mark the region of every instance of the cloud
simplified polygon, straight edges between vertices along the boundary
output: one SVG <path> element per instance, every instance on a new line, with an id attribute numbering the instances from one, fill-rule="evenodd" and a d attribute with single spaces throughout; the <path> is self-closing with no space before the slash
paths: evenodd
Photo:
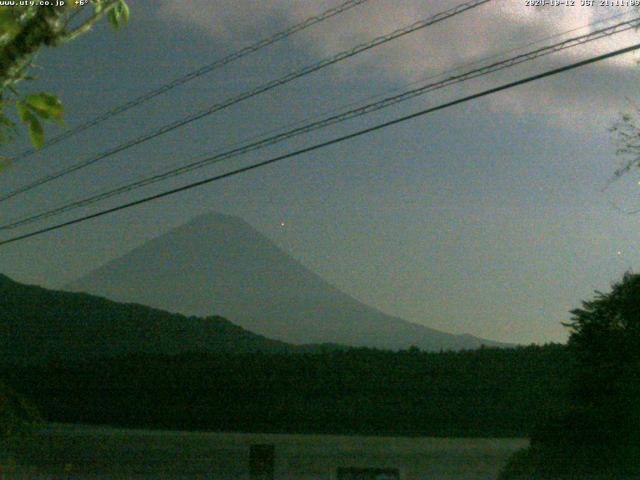
<path id="1" fill-rule="evenodd" d="M 433 74 L 512 50 L 537 40 L 552 37 L 538 46 L 588 32 L 618 21 L 632 14 L 633 9 L 586 7 L 526 7 L 524 0 L 497 0 L 396 40 L 344 62 L 336 73 L 337 77 L 354 75 L 373 74 L 395 84 L 407 84 Z M 287 25 L 299 22 L 339 3 L 335 1 L 233 0 L 177 2 L 173 0 L 164 0 L 159 11 L 161 16 L 180 20 L 239 47 L 275 32 L 274 24 Z M 373 0 L 296 35 L 296 46 L 307 51 L 311 62 L 351 48 L 355 45 L 458 5 L 459 1 L 437 0 L 426 2 L 419 0 L 396 1 L 390 0 Z M 492 109 L 505 109 L 517 113 L 531 112 L 554 115 L 564 121 L 586 109 L 601 108 L 605 116 L 612 113 L 608 99 L 614 93 L 606 91 L 606 75 L 598 75 L 605 83 L 577 91 L 554 84 L 547 90 L 543 100 L 530 89 L 519 89 L 509 96 L 496 96 Z M 638 41 L 638 31 L 632 30 L 606 40 L 562 52 L 538 61 L 537 71 L 600 54 Z M 602 72 L 622 74 L 637 67 L 637 56 L 626 55 L 608 61 Z M 495 85 L 496 78 L 488 78 L 475 84 L 480 89 Z M 619 18 L 604 22 L 613 15 Z M 522 52 L 517 50 L 502 57 Z M 583 29 L 591 23 L 603 22 Z M 562 32 L 571 32 L 563 36 L 557 36 Z"/>
<path id="2" fill-rule="evenodd" d="M 169 22 L 177 21 L 201 30 L 217 39 L 221 39 L 228 43 L 236 44 L 239 46 L 246 42 L 247 37 L 253 38 L 271 17 L 289 9 L 290 2 L 283 0 L 215 0 L 190 0 L 186 2 L 171 0 L 160 0 L 157 13 L 160 17 Z"/>

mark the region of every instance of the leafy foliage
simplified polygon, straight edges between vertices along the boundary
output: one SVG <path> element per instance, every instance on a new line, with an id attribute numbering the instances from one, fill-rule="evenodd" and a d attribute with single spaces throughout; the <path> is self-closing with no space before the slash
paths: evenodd
<path id="1" fill-rule="evenodd" d="M 574 401 L 576 405 L 590 410 L 600 423 L 604 424 L 601 435 L 596 440 L 607 444 L 640 443 L 640 275 L 627 273 L 621 282 L 614 284 L 609 294 L 597 292 L 594 300 L 583 303 L 583 308 L 574 310 L 570 327 L 572 332 L 570 338 L 569 345 L 578 363 L 574 389 Z"/>
<path id="2" fill-rule="evenodd" d="M 116 29 L 118 29 L 129 21 L 129 17 L 130 13 L 128 6 L 124 0 L 120 0 L 113 9 L 109 12 L 108 19 L 111 25 Z"/>
<path id="3" fill-rule="evenodd" d="M 613 134 L 618 145 L 616 151 L 619 156 L 624 158 L 623 163 L 614 171 L 614 179 L 620 178 L 631 171 L 635 168 L 640 168 L 640 127 L 638 126 L 637 109 L 635 114 L 631 113 L 623 113 L 620 117 L 609 130 Z"/>
<path id="4" fill-rule="evenodd" d="M 41 148 L 44 143 L 44 129 L 41 121 L 62 121 L 63 113 L 62 103 L 55 95 L 48 93 L 36 93 L 23 96 L 16 89 L 18 83 L 27 80 L 34 80 L 29 74 L 35 56 L 42 47 L 56 47 L 74 39 L 87 31 L 105 15 L 114 28 L 119 29 L 129 21 L 129 8 L 124 0 L 90 0 L 94 12 L 75 26 L 71 25 L 80 12 L 77 3 L 69 0 L 64 6 L 43 6 L 39 5 L 17 6 L 0 6 L 0 145 L 10 142 L 14 138 L 16 131 L 16 124 L 6 112 L 14 107 L 21 122 L 27 127 L 32 144 L 37 148 Z"/>
<path id="5" fill-rule="evenodd" d="M 640 478 L 640 275 L 627 273 L 620 282 L 613 285 L 610 293 L 597 292 L 593 300 L 582 302 L 582 308 L 572 310 L 573 317 L 567 325 L 571 330 L 569 349 L 575 364 L 572 374 L 570 407 L 564 412 L 538 425 L 531 435 L 531 449 L 513 458 L 503 474 L 503 479 L 571 479 L 575 478 L 614 479 Z"/>

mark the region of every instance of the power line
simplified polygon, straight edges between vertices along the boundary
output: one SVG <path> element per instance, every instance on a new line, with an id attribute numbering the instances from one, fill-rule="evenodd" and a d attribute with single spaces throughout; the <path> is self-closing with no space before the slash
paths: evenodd
<path id="1" fill-rule="evenodd" d="M 0 246 L 26 239 L 112 213 L 172 195 L 256 169 L 287 159 L 307 153 L 386 128 L 412 119 L 502 91 L 594 63 L 640 49 L 640 43 L 561 67 L 549 70 L 545 72 L 496 87 L 433 107 L 426 109 L 342 136 L 247 166 L 228 172 L 211 177 L 127 203 L 42 229 L 0 241 Z"/>
<path id="2" fill-rule="evenodd" d="M 334 115 L 273 136 L 196 161 L 186 165 L 133 182 L 83 199 L 77 200 L 51 210 L 22 218 L 0 226 L 0 230 L 12 229 L 95 203 L 149 185 L 225 160 L 276 144 L 293 137 L 380 110 L 429 92 L 502 70 L 558 52 L 630 30 L 640 26 L 640 17 L 620 23 L 543 47 L 503 60 L 406 91 L 363 106 Z"/>
<path id="3" fill-rule="evenodd" d="M 411 90 L 356 109 L 352 110 L 264 139 L 260 141 L 197 161 L 193 163 L 122 186 L 112 190 L 80 200 L 75 201 L 52 210 L 25 218 L 0 226 L 0 230 L 14 228 L 78 208 L 148 185 L 230 158 L 271 145 L 304 133 L 331 125 L 387 107 L 425 93 L 517 65 L 524 62 L 533 60 L 543 56 L 580 45 L 635 28 L 639 25 L 640 19 L 635 19 L 605 28 L 549 46 L 529 52 L 477 69 Z"/>
<path id="4" fill-rule="evenodd" d="M 177 87 L 251 54 L 256 52 L 307 28 L 340 14 L 370 0 L 348 0 L 342 4 L 327 10 L 316 16 L 309 17 L 303 21 L 273 35 L 190 72 L 172 81 L 107 111 L 88 121 L 49 139 L 39 150 L 32 148 L 27 149 L 18 154 L 13 158 L 14 162 L 25 158 L 48 147 L 59 143 L 77 134 L 95 126 L 117 115 L 140 105 Z"/>
<path id="5" fill-rule="evenodd" d="M 205 109 L 163 126 L 156 130 L 128 141 L 93 157 L 34 181 L 26 185 L 1 196 L 0 201 L 5 201 L 27 191 L 74 172 L 135 146 L 165 134 L 183 126 L 248 99 L 334 64 L 393 40 L 427 27 L 479 6 L 492 0 L 472 0 L 450 9 L 414 23 L 385 35 L 377 37 L 369 42 L 361 44 L 349 50 L 344 51 L 313 64 L 289 73 L 284 76 L 261 85 L 255 88 L 228 99 L 219 104 L 215 104 Z"/>

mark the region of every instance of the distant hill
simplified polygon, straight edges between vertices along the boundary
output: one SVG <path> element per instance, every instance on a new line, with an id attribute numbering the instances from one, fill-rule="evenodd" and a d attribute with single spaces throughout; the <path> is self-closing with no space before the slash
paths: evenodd
<path id="1" fill-rule="evenodd" d="M 243 327 L 271 338 L 298 344 L 327 342 L 378 348 L 403 349 L 414 345 L 425 350 L 455 350 L 507 345 L 467 335 L 453 335 L 387 315 L 350 297 L 310 271 L 241 219 L 219 214 L 208 214 L 199 217 L 159 237 L 149 241 L 121 257 L 110 262 L 67 286 L 71 291 L 84 291 L 124 302 L 134 302 L 188 315 L 206 316 L 218 313 Z"/>
<path id="2" fill-rule="evenodd" d="M 135 304 L 123 304 L 87 294 L 55 291 L 18 283 L 0 274 L 0 363 L 37 363 L 52 359 L 70 361 L 87 359 L 91 357 L 133 354 L 176 354 L 188 352 L 233 353 L 309 351 L 315 347 L 297 347 L 252 333 L 220 317 L 189 317 Z"/>

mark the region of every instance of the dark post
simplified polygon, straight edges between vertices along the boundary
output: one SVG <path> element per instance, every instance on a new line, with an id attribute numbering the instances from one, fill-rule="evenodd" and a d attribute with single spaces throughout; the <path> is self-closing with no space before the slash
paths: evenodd
<path id="1" fill-rule="evenodd" d="M 250 445 L 250 457 L 249 462 L 250 480 L 274 480 L 274 471 L 275 449 L 274 445 L 264 444 Z"/>
<path id="2" fill-rule="evenodd" d="M 400 480 L 400 475 L 398 468 L 362 468 L 350 467 L 348 468 L 338 468 L 337 475 L 338 480 Z"/>

